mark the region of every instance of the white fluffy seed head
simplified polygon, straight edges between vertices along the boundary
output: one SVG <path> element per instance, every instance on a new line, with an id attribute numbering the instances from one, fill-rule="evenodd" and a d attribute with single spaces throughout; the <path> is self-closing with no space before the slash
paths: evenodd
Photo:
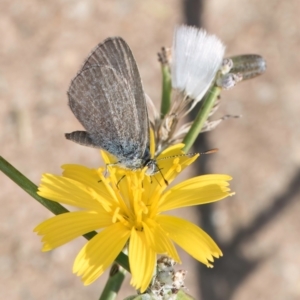
<path id="1" fill-rule="evenodd" d="M 187 96 L 195 100 L 194 104 L 201 100 L 211 84 L 222 63 L 225 47 L 219 39 L 215 36 L 207 34 L 205 30 L 184 25 L 179 27 L 175 30 L 172 51 L 172 63 L 171 67 L 172 77 L 172 87 L 181 91 Z"/>

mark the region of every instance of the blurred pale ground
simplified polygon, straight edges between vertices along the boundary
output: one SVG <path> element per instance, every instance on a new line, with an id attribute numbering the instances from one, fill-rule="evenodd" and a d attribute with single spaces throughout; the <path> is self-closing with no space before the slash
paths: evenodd
<path id="1" fill-rule="evenodd" d="M 291 300 L 300 299 L 300 171 L 300 95 L 300 54 L 300 2 L 296 0 L 284 1 L 277 0 L 253 1 L 239 0 L 205 1 L 202 21 L 205 28 L 218 36 L 227 45 L 226 56 L 248 53 L 259 53 L 266 59 L 268 67 L 266 74 L 222 93 L 223 105 L 215 118 L 228 114 L 242 114 L 243 118 L 226 121 L 215 131 L 205 135 L 211 148 L 220 148 L 219 153 L 210 156 L 207 165 L 209 172 L 230 174 L 234 178 L 232 186 L 237 195 L 211 206 L 209 219 L 214 229 L 214 235 L 224 251 L 224 257 L 217 261 L 214 269 L 199 273 L 199 264 L 183 253 L 183 268 L 188 270 L 187 283 L 191 294 L 198 299 L 250 300 L 254 299 Z M 0 0 L 0 154 L 38 185 L 43 172 L 60 173 L 60 164 L 77 163 L 97 168 L 101 162 L 96 150 L 83 147 L 65 140 L 64 133 L 80 129 L 80 125 L 68 108 L 66 92 L 70 82 L 85 58 L 97 43 L 110 36 L 122 36 L 131 47 L 138 63 L 146 92 L 158 103 L 160 96 L 160 69 L 155 56 L 161 46 L 170 46 L 174 26 L 185 22 L 182 1 L 135 0 L 109 1 L 58 0 L 46 1 L 28 0 Z M 33 233 L 32 228 L 52 215 L 0 172 L 0 299 L 22 300 L 49 299 L 97 299 L 105 281 L 107 274 L 90 286 L 84 287 L 79 278 L 72 274 L 72 265 L 75 257 L 85 240 L 81 238 L 50 253 L 42 253 L 40 238 Z M 185 214 L 195 221 L 201 221 L 197 210 L 186 210 Z M 118 300 L 132 293 L 125 283 Z"/>

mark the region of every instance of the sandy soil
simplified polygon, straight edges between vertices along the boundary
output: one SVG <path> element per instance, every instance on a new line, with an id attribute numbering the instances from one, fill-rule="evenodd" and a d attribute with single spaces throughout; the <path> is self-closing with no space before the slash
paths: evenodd
<path id="1" fill-rule="evenodd" d="M 206 134 L 210 146 L 220 148 L 219 153 L 211 156 L 208 162 L 210 172 L 231 174 L 234 179 L 232 186 L 236 192 L 236 196 L 215 204 L 211 210 L 211 221 L 214 226 L 215 236 L 224 251 L 223 263 L 217 263 L 204 285 L 211 288 L 213 292 L 203 288 L 203 277 L 198 278 L 198 263 L 183 253 L 184 269 L 188 270 L 187 286 L 197 299 L 268 300 L 300 300 L 300 260 L 298 252 L 300 245 L 299 232 L 300 196 L 300 120 L 299 81 L 300 53 L 299 18 L 300 2 L 293 0 L 288 1 L 272 0 L 259 1 L 233 0 L 221 1 L 211 0 L 204 4 L 203 23 L 209 32 L 218 35 L 226 45 L 226 56 L 248 53 L 261 54 L 267 61 L 268 69 L 265 75 L 250 81 L 244 82 L 233 89 L 222 93 L 222 106 L 215 118 L 227 113 L 244 116 L 240 119 L 229 120 L 213 132 Z M 77 163 L 96 168 L 101 162 L 97 151 L 76 145 L 64 139 L 64 133 L 80 129 L 80 125 L 68 108 L 66 92 L 70 82 L 85 58 L 97 43 L 110 36 L 122 36 L 130 45 L 138 63 L 146 92 L 159 104 L 160 94 L 160 70 L 156 55 L 160 48 L 171 44 L 174 26 L 185 22 L 181 1 L 135 0 L 70 1 L 2 0 L 0 6 L 0 154 L 38 185 L 42 172 L 60 173 L 60 166 L 65 163 Z M 77 253 L 85 241 L 81 238 L 50 253 L 42 253 L 40 239 L 31 231 L 37 224 L 52 215 L 0 172 L 0 299 L 23 300 L 78 299 L 98 299 L 107 275 L 102 277 L 90 286 L 84 287 L 79 278 L 72 274 L 72 264 Z M 118 300 L 133 292 L 125 283 Z M 200 221 L 196 211 L 183 212 L 196 221 Z"/>

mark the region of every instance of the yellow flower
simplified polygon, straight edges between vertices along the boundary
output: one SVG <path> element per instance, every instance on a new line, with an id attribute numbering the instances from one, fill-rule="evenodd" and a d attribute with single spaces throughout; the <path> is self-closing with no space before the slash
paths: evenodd
<path id="1" fill-rule="evenodd" d="M 44 174 L 37 194 L 53 201 L 81 208 L 83 210 L 57 215 L 35 227 L 35 231 L 42 236 L 43 251 L 49 251 L 70 241 L 77 237 L 94 230 L 99 231 L 81 250 L 77 256 L 73 268 L 73 272 L 82 277 L 84 284 L 88 285 L 97 279 L 113 262 L 121 251 L 128 245 L 128 253 L 130 268 L 132 276 L 131 284 L 142 292 L 146 290 L 152 278 L 158 254 L 165 254 L 179 262 L 181 262 L 173 242 L 177 244 L 196 259 L 211 268 L 214 258 L 222 257 L 222 252 L 211 238 L 197 226 L 181 218 L 162 214 L 169 210 L 217 201 L 231 195 L 228 182 L 232 178 L 227 175 L 209 175 L 199 176 L 185 181 L 172 187 L 166 186 L 165 179 L 170 184 L 178 174 L 198 157 L 179 156 L 182 152 L 183 144 L 178 144 L 167 149 L 157 157 L 160 172 L 150 177 L 145 175 L 145 170 L 135 171 L 124 170 L 117 167 L 109 167 L 109 177 L 104 176 L 105 168 L 93 169 L 77 165 L 63 165 L 63 176 Z M 110 164 L 111 158 L 102 151 L 105 162 Z"/>

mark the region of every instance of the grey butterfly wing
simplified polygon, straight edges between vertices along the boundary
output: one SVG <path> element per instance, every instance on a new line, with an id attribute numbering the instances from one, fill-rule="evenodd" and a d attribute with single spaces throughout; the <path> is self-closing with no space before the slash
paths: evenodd
<path id="1" fill-rule="evenodd" d="M 149 123 L 144 91 L 142 85 L 141 80 L 135 60 L 129 47 L 123 39 L 119 37 L 110 38 L 99 44 L 87 59 L 80 71 L 72 82 L 68 93 L 69 97 L 69 104 L 74 114 L 86 129 L 88 133 L 82 132 L 75 132 L 66 136 L 72 140 L 89 146 L 100 147 L 112 153 L 113 145 L 118 148 L 115 152 L 129 156 L 128 151 L 134 156 L 139 157 L 143 156 L 147 158 L 149 145 Z M 87 76 L 93 80 L 93 85 L 89 87 L 89 82 L 81 77 Z M 89 109 L 98 114 L 98 118 L 88 112 Z M 78 91 L 77 82 L 80 83 L 82 91 Z M 110 85 L 109 77 L 114 78 L 112 82 L 114 86 Z M 116 97 L 115 92 L 122 95 L 120 98 Z M 97 89 L 102 90 L 97 94 L 93 94 Z M 114 128 L 116 133 L 110 132 L 110 128 Z M 123 138 L 127 138 L 127 142 L 123 143 Z M 108 130 L 104 132 L 99 126 Z M 84 99 L 88 93 L 89 99 Z M 119 120 L 124 120 L 122 125 Z M 127 152 L 123 149 L 129 149 Z M 108 121 L 107 118 L 113 119 Z M 131 149 L 135 147 L 134 151 Z M 115 136 L 119 133 L 118 137 Z"/>
<path id="2" fill-rule="evenodd" d="M 143 90 L 141 84 L 136 84 L 137 82 L 141 82 L 141 80 L 137 66 L 134 58 L 132 52 L 126 42 L 120 37 L 113 37 L 107 39 L 96 47 L 89 56 L 84 63 L 80 71 L 95 65 L 103 65 L 111 67 L 121 74 L 128 82 L 130 86 L 134 87 L 139 94 Z"/>
<path id="3" fill-rule="evenodd" d="M 145 140 L 144 129 L 140 124 L 140 106 L 136 103 L 144 98 L 135 99 L 132 88 L 124 77 L 111 67 L 99 65 L 94 65 L 83 70 L 74 78 L 68 92 L 70 107 L 76 117 L 82 124 L 87 131 L 89 137 L 92 142 L 92 146 L 102 148 L 114 155 L 121 161 L 126 158 L 126 160 L 137 158 L 143 158 L 149 140 Z M 150 134 L 147 131 L 146 138 Z"/>
<path id="4" fill-rule="evenodd" d="M 89 56 L 86 60 L 81 69 L 81 71 L 93 65 L 103 65 L 111 67 L 117 71 L 128 83 L 131 92 L 134 96 L 136 106 L 138 110 L 138 117 L 141 130 L 144 134 L 144 138 L 140 141 L 143 147 L 148 147 L 147 143 L 149 142 L 149 123 L 145 97 L 140 76 L 137 65 L 131 50 L 125 41 L 120 37 L 113 37 L 105 40 L 104 42 L 99 44 Z"/>

